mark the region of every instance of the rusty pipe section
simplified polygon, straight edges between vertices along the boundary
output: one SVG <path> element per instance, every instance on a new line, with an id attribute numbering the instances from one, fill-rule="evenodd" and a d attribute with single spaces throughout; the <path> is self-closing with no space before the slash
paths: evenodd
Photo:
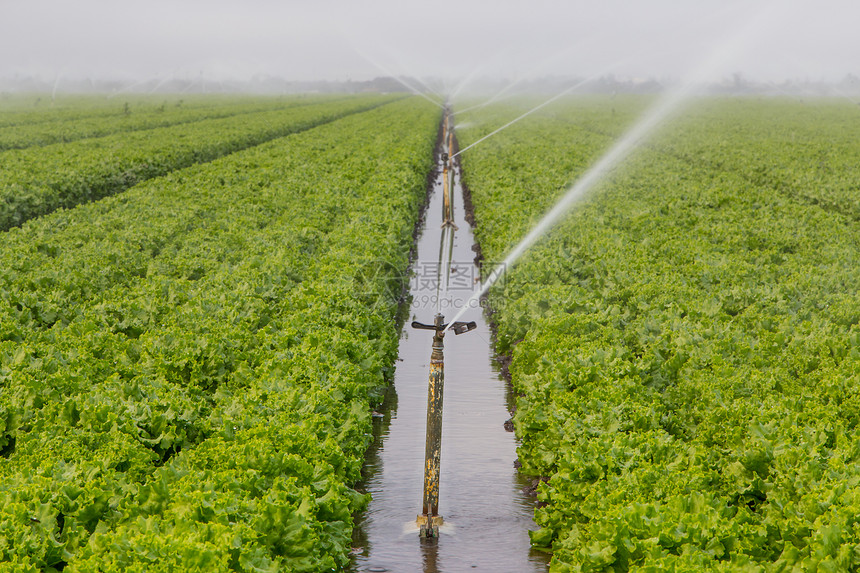
<path id="1" fill-rule="evenodd" d="M 443 348 L 444 330 L 439 330 L 443 319 L 442 314 L 436 314 L 435 321 L 436 331 L 433 338 L 430 366 L 427 411 L 425 455 L 424 490 L 422 509 L 422 515 L 424 523 L 420 523 L 421 537 L 438 537 L 438 528 L 442 521 L 438 511 L 439 501 L 442 419 L 444 383 L 444 363 Z"/>
<path id="2" fill-rule="evenodd" d="M 449 192 L 448 173 L 449 156 L 447 152 L 443 152 L 442 156 L 443 166 L 443 170 L 442 174 L 443 178 L 443 213 L 442 218 L 443 220 L 442 227 L 449 226 L 453 224 L 451 204 L 451 197 Z"/>
<path id="3" fill-rule="evenodd" d="M 412 327 L 418 329 L 433 330 L 434 334 L 431 355 L 429 379 L 426 431 L 424 488 L 422 509 L 423 513 L 417 517 L 421 538 L 438 537 L 439 527 L 443 521 L 439 513 L 439 493 L 441 450 L 442 416 L 444 383 L 444 336 L 449 325 L 444 323 L 444 316 L 440 313 L 435 315 L 434 324 L 430 325 L 414 321 Z M 463 334 L 476 328 L 476 322 L 454 322 L 450 326 L 456 335 Z"/>
<path id="4" fill-rule="evenodd" d="M 443 182 L 443 220 L 442 227 L 451 226 L 456 230 L 457 227 L 454 221 L 453 202 L 453 166 L 451 162 L 451 154 L 453 150 L 453 132 L 450 127 L 450 111 L 446 109 L 445 122 L 445 126 L 443 136 L 443 146 L 447 151 L 442 152 L 443 172 L 442 170 Z M 449 171 L 452 172 L 449 178 Z"/>

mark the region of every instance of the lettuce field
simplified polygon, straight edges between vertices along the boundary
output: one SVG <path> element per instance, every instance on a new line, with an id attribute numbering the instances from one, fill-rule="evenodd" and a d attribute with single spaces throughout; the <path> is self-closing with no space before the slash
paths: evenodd
<path id="1" fill-rule="evenodd" d="M 515 427 L 520 438 L 522 471 L 541 478 L 533 544 L 553 549 L 552 571 L 851 571 L 860 568 L 860 175 L 860 109 L 845 100 L 800 101 L 787 99 L 713 98 L 698 101 L 644 145 L 511 270 L 489 295 L 498 329 L 497 351 L 511 355 L 511 379 L 518 396 Z M 599 157 L 649 103 L 640 97 L 571 99 L 527 119 L 463 154 L 463 172 L 475 207 L 476 233 L 486 261 L 499 261 L 580 174 Z M 528 109 L 517 103 L 492 105 L 462 115 L 458 137 L 462 148 Z"/>
<path id="2" fill-rule="evenodd" d="M 23 218 L 21 205 L 66 206 L 94 196 L 112 196 L 38 217 L 3 233 L 0 258 L 0 563 L 19 571 L 321 571 L 344 567 L 350 547 L 352 516 L 367 500 L 350 487 L 357 481 L 370 434 L 371 407 L 378 403 L 397 354 L 399 292 L 390 281 L 405 275 L 415 224 L 424 200 L 440 112 L 425 100 L 370 96 L 250 111 L 235 119 L 209 119 L 93 139 L 3 152 L 4 206 Z M 114 182 L 148 154 L 163 173 L 129 187 Z M 20 159 L 29 169 L 10 169 Z"/>
<path id="3" fill-rule="evenodd" d="M 421 97 L 371 94 L 358 96 L 190 97 L 186 100 L 78 98 L 58 107 L 0 106 L 0 571 L 338 571 L 349 566 L 354 517 L 368 501 L 356 488 L 371 435 L 371 417 L 393 375 L 414 237 L 432 172 L 442 110 Z M 551 572 L 700 571 L 852 571 L 860 567 L 860 109 L 848 101 L 713 97 L 699 99 L 650 139 L 518 262 L 489 293 L 497 353 L 510 358 L 521 471 L 540 480 L 532 544 L 552 552 Z M 569 96 L 466 151 L 460 158 L 484 261 L 500 261 L 567 189 L 651 103 L 649 96 Z M 539 103 L 526 99 L 495 103 L 455 116 L 462 149 Z"/>

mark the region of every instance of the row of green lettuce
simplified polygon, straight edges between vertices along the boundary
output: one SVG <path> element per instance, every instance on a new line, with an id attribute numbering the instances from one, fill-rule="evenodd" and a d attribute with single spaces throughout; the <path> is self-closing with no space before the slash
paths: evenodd
<path id="1" fill-rule="evenodd" d="M 22 93 L 17 94 L 7 93 L 0 94 L 0 129 L 16 126 L 57 123 L 75 120 L 115 117 L 131 114 L 143 114 L 176 108 L 217 110 L 225 106 L 230 107 L 240 101 L 245 104 L 256 105 L 267 105 L 273 100 L 273 96 L 264 96 L 216 94 L 148 94 L 116 92 L 112 94 L 66 94 Z M 316 98 L 316 94 L 308 97 Z"/>
<path id="2" fill-rule="evenodd" d="M 323 571 L 347 565 L 354 514 L 367 500 L 354 490 L 371 436 L 370 408 L 378 404 L 396 358 L 400 299 L 413 233 L 431 168 L 439 110 L 419 98 L 409 98 L 138 185 L 122 194 L 31 221 L 25 227 L 5 232 L 0 247 L 0 561 L 22 571 Z"/>
<path id="3" fill-rule="evenodd" d="M 66 208 L 121 192 L 142 181 L 222 156 L 392 101 L 394 96 L 368 95 L 331 101 L 326 97 L 318 104 L 311 104 L 203 120 L 165 127 L 126 132 L 72 142 L 0 152 L 0 230 L 5 230 L 59 208 Z"/>
<path id="4" fill-rule="evenodd" d="M 662 142 L 662 148 L 689 161 L 707 164 L 710 168 L 741 173 L 748 182 L 757 187 L 767 186 L 804 202 L 837 212 L 860 222 L 860 174 L 856 168 L 856 158 L 860 153 L 860 126 L 853 118 L 858 112 L 856 104 L 842 99 L 808 100 L 775 99 L 732 102 L 705 102 L 677 135 L 683 146 L 677 148 L 672 140 Z M 745 141 L 743 145 L 734 144 L 739 140 Z"/>
<path id="5" fill-rule="evenodd" d="M 46 116 L 45 112 L 22 114 L 0 112 L 0 151 L 67 142 L 119 133 L 164 127 L 209 119 L 222 118 L 255 112 L 276 110 L 305 103 L 320 103 L 327 100 L 343 99 L 343 96 L 300 96 L 260 98 L 238 97 L 214 99 L 195 95 L 189 98 L 165 100 L 152 99 L 132 104 L 121 99 L 106 100 L 103 96 L 92 96 L 100 105 L 87 114 L 78 107 L 62 108 L 52 115 Z M 11 125 L 3 125 L 4 121 L 15 122 Z"/>
<path id="6" fill-rule="evenodd" d="M 742 176 L 755 187 L 767 186 L 802 201 L 860 220 L 860 175 L 857 171 L 855 158 L 860 154 L 860 125 L 850 117 L 856 114 L 856 106 L 842 98 L 833 99 L 749 98 L 702 98 L 685 109 L 685 121 L 676 125 L 672 137 L 648 145 L 692 163 L 716 170 L 727 170 Z M 651 103 L 651 98 L 626 96 L 617 98 L 609 107 L 597 98 L 588 98 L 577 103 L 574 110 L 560 104 L 545 117 L 573 124 L 611 138 L 619 137 L 629 123 Z"/>
<path id="7" fill-rule="evenodd" d="M 795 149 L 772 131 L 782 132 L 773 116 L 786 109 L 786 102 L 728 101 L 706 101 L 669 126 L 574 209 L 565 220 L 506 273 L 504 285 L 491 291 L 499 352 L 512 354 L 512 383 L 519 396 L 515 420 L 524 472 L 549 478 L 539 489 L 533 544 L 553 549 L 552 571 L 850 571 L 860 566 L 860 225 L 848 209 L 829 209 L 784 190 L 783 183 L 813 197 L 825 188 L 837 198 L 857 197 L 847 173 L 822 168 L 813 179 L 802 149 L 823 149 L 858 113 L 851 105 L 797 106 L 795 122 L 807 126 Z M 603 133 L 619 133 L 643 102 L 576 100 L 514 126 L 461 156 L 474 203 L 478 237 L 486 261 L 500 260 L 581 173 L 612 143 Z M 461 148 L 520 113 L 515 107 L 498 105 L 462 117 Z M 723 157 L 694 134 L 701 130 L 726 151 Z M 768 182 L 755 185 L 748 172 L 768 172 Z M 832 165 L 850 164 L 850 157 L 839 156 Z"/>

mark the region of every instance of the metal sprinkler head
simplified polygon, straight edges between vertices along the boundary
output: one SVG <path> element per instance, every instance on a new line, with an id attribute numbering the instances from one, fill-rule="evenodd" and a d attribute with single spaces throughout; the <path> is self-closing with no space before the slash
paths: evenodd
<path id="1" fill-rule="evenodd" d="M 442 314 L 437 314 L 432 325 L 427 324 L 416 321 L 411 322 L 411 326 L 416 329 L 434 330 L 434 331 L 443 333 L 448 329 L 453 330 L 456 335 L 462 334 L 474 330 L 477 326 L 475 321 L 471 321 L 467 322 L 459 321 L 454 322 L 449 325 L 443 322 L 444 318 Z"/>
<path id="2" fill-rule="evenodd" d="M 459 321 L 455 322 L 451 325 L 451 329 L 454 331 L 455 335 L 459 335 L 470 331 L 476 328 L 476 321 L 463 322 Z"/>

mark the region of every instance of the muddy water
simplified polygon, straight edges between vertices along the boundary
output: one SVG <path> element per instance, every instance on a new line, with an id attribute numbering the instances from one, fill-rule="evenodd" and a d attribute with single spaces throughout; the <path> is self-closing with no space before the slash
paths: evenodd
<path id="1" fill-rule="evenodd" d="M 531 549 L 527 532 L 533 528 L 533 500 L 521 492 L 529 483 L 515 471 L 516 445 L 514 435 L 503 428 L 509 416 L 510 396 L 494 361 L 490 330 L 479 308 L 466 313 L 463 320 L 476 320 L 478 329 L 456 337 L 450 330 L 445 337 L 445 375 L 439 511 L 444 520 L 439 539 L 420 540 L 415 518 L 421 513 L 429 362 L 433 331 L 415 330 L 408 325 L 414 320 L 432 324 L 437 311 L 450 319 L 469 298 L 479 276 L 474 260 L 472 231 L 464 216 L 463 193 L 456 183 L 454 208 L 457 230 L 449 234 L 442 230 L 442 174 L 432 192 L 418 246 L 411 285 L 412 305 L 401 337 L 394 383 L 380 417 L 375 420 L 375 441 L 366 462 L 364 488 L 374 498 L 357 525 L 354 543 L 352 572 L 398 572 L 451 573 L 474 571 L 524 573 L 547 572 L 548 555 Z"/>

